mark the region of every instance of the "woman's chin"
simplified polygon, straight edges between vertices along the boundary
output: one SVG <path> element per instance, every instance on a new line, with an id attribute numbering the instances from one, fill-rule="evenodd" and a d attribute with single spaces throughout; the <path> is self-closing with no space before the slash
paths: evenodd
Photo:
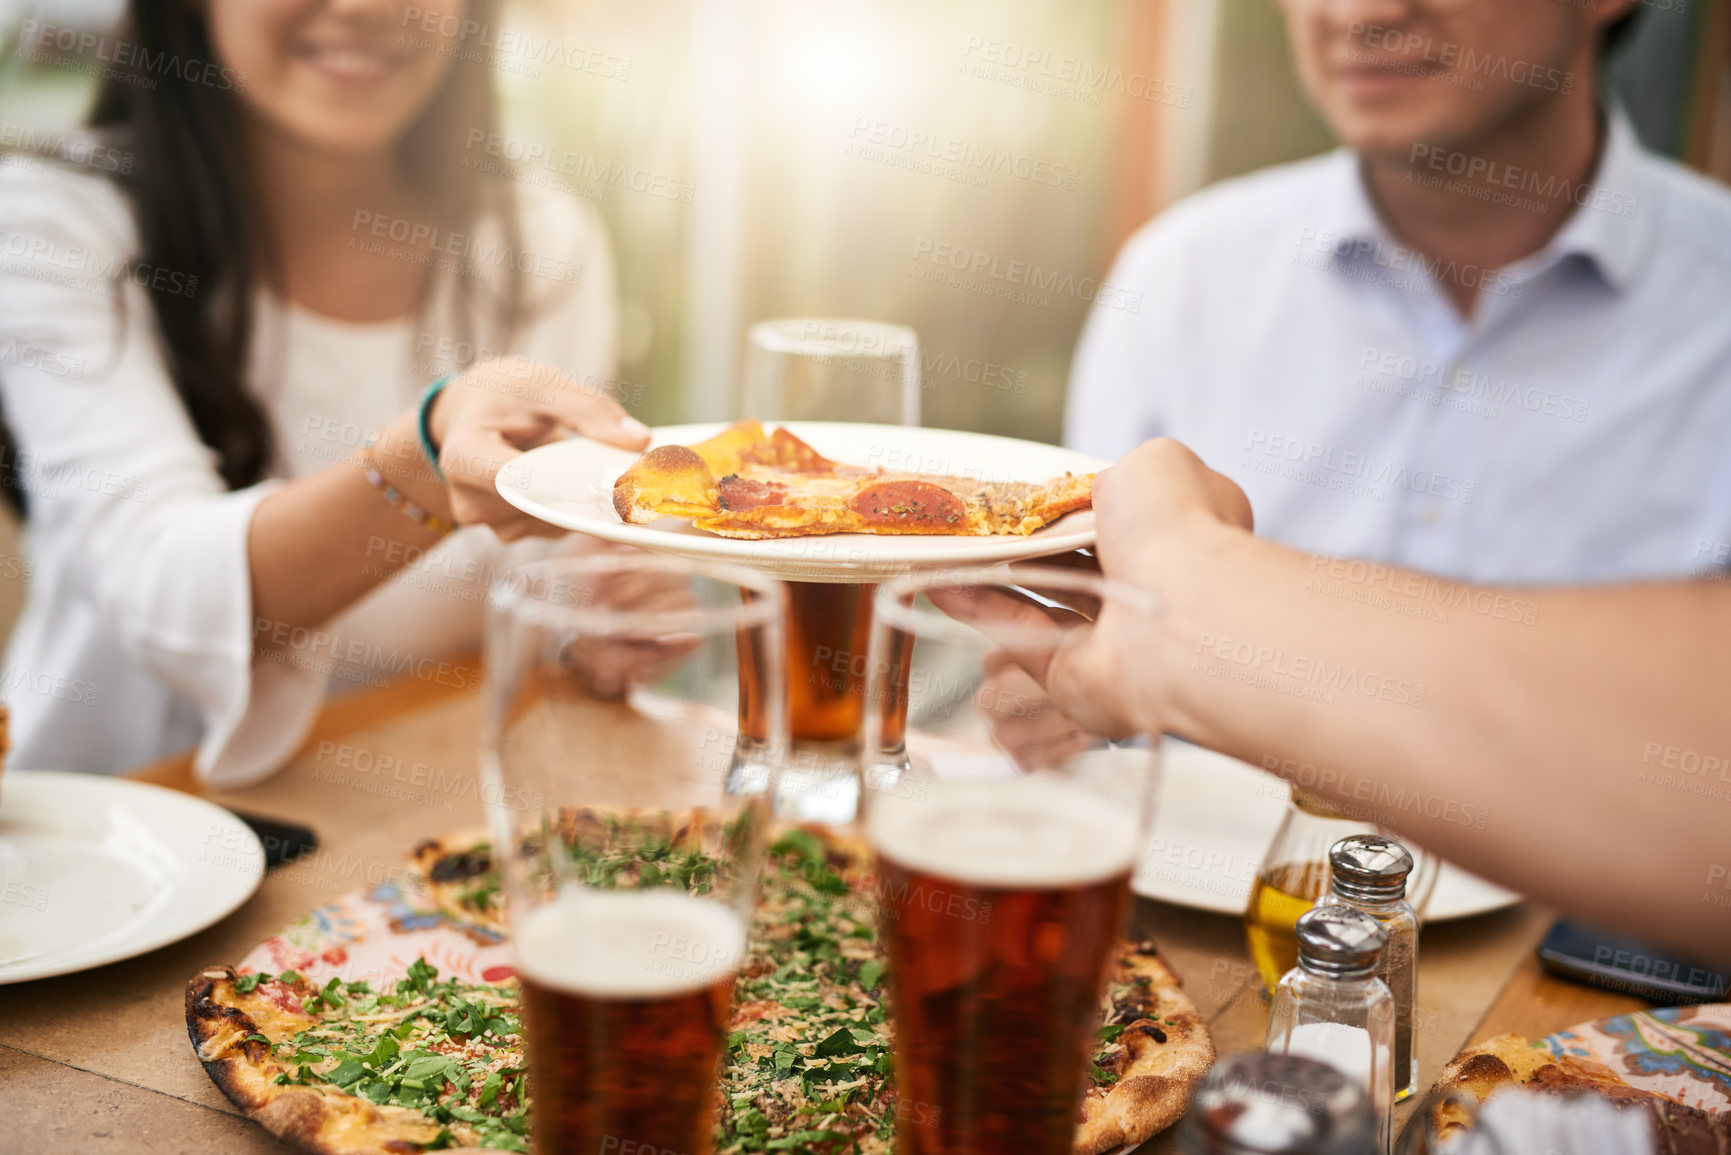
<path id="1" fill-rule="evenodd" d="M 398 143 L 422 111 L 436 85 L 437 77 L 418 77 L 398 69 L 372 83 L 337 84 L 312 67 L 303 67 L 273 92 L 255 84 L 243 97 L 253 113 L 304 145 L 332 153 L 368 154 Z"/>
<path id="2" fill-rule="evenodd" d="M 319 152 L 335 155 L 368 156 L 393 148 L 400 142 L 412 120 L 412 109 L 398 115 L 371 114 L 351 108 L 331 108 L 329 115 L 319 115 L 271 118 L 277 130 L 291 137 L 301 145 Z"/>

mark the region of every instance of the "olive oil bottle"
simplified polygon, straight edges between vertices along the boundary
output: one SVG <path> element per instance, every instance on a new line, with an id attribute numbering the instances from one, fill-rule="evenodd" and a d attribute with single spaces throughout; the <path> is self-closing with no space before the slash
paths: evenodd
<path id="1" fill-rule="evenodd" d="M 1294 928 L 1298 917 L 1330 890 L 1329 854 L 1335 843 L 1354 834 L 1374 833 L 1373 815 L 1332 801 L 1294 786 L 1285 817 L 1263 859 L 1245 914 L 1248 950 L 1263 980 L 1265 993 L 1271 995 L 1280 978 L 1298 962 Z M 1409 844 L 1417 860 L 1405 890 L 1408 898 L 1421 916 L 1438 872 L 1433 858 Z"/>
<path id="2" fill-rule="evenodd" d="M 1326 892 L 1329 882 L 1329 867 L 1326 859 L 1286 862 L 1264 866 L 1256 878 L 1245 917 L 1249 953 L 1260 974 L 1265 991 L 1272 993 L 1283 975 L 1297 965 L 1296 921 Z"/>

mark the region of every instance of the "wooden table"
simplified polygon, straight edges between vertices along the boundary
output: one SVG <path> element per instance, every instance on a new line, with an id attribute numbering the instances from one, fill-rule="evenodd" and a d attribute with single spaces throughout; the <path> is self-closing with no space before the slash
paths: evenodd
<path id="1" fill-rule="evenodd" d="M 269 873 L 256 896 L 235 914 L 196 936 L 135 959 L 75 975 L 0 987 L 0 1151 L 284 1155 L 290 1149 L 230 1106 L 196 1062 L 184 1028 L 183 986 L 203 965 L 234 962 L 286 923 L 341 894 L 400 873 L 407 850 L 424 835 L 480 823 L 476 741 L 478 678 L 464 678 L 468 691 L 410 680 L 336 700 L 327 706 L 302 752 L 283 771 L 258 787 L 230 792 L 198 790 L 187 755 L 143 769 L 138 778 L 207 796 L 222 805 L 313 827 L 321 843 L 314 855 Z M 1525 904 L 1502 912 L 1427 928 L 1421 946 L 1419 1049 L 1423 1085 L 1466 1043 L 1510 1030 L 1536 1037 L 1586 1020 L 1642 1008 L 1640 1001 L 1558 981 L 1541 973 L 1531 952 L 1551 920 L 1549 913 Z M 1138 929 L 1156 938 L 1208 1020 L 1221 1054 L 1261 1048 L 1267 1015 L 1238 919 L 1138 899 Z M 1146 1146 L 1141 1155 L 1176 1151 L 1169 1133 Z"/>

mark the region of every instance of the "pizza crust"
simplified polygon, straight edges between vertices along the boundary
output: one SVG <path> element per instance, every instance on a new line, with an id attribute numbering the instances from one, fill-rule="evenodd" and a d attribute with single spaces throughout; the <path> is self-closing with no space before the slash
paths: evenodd
<path id="1" fill-rule="evenodd" d="M 669 445 L 651 449 L 617 480 L 613 494 L 614 509 L 625 522 L 644 525 L 663 516 L 697 517 L 713 512 L 719 499 L 718 483 L 714 474 L 700 456 L 689 447 Z"/>
<path id="2" fill-rule="evenodd" d="M 1185 1115 L 1194 1090 L 1214 1064 L 1215 1049 L 1201 1014 L 1183 990 L 1180 979 L 1162 960 L 1153 941 L 1126 944 L 1109 981 L 1113 984 L 1135 983 L 1126 999 L 1119 1000 L 1110 1016 L 1115 1020 L 1129 1019 L 1119 1040 L 1127 1052 L 1116 1083 L 1107 1089 L 1091 1088 L 1083 1102 L 1083 1119 L 1077 1135 L 1076 1155 L 1101 1155 L 1122 1146 L 1144 1143 Z"/>

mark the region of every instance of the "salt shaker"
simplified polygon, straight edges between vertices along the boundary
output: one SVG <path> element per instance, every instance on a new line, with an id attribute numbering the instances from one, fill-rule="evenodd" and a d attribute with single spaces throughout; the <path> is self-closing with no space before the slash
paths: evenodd
<path id="1" fill-rule="evenodd" d="M 1302 1056 L 1253 1053 L 1231 1056 L 1218 1062 L 1196 1092 L 1179 1136 L 1186 1155 L 1372 1155 L 1376 1150 L 1376 1125 L 1365 1089 L 1332 1066 Z"/>
<path id="2" fill-rule="evenodd" d="M 1395 1001 L 1395 1030 L 1393 1050 L 1394 1101 L 1399 1102 L 1413 1092 L 1417 1076 L 1417 1054 L 1414 1031 L 1416 1000 L 1418 917 L 1405 896 L 1407 882 L 1414 865 L 1414 855 L 1396 840 L 1375 834 L 1359 834 L 1337 841 L 1330 850 L 1331 892 L 1318 903 L 1336 902 L 1351 906 L 1375 918 L 1388 935 L 1378 975 L 1389 989 Z"/>
<path id="3" fill-rule="evenodd" d="M 1366 1089 L 1376 1121 L 1376 1150 L 1387 1152 L 1394 1082 L 1392 1058 L 1395 1010 L 1393 997 L 1377 973 L 1388 935 L 1375 918 L 1345 904 L 1324 904 L 1307 911 L 1297 920 L 1298 964 L 1281 979 L 1275 991 L 1267 1035 L 1267 1048 L 1271 1053 L 1303 1055 L 1329 1063 Z"/>

